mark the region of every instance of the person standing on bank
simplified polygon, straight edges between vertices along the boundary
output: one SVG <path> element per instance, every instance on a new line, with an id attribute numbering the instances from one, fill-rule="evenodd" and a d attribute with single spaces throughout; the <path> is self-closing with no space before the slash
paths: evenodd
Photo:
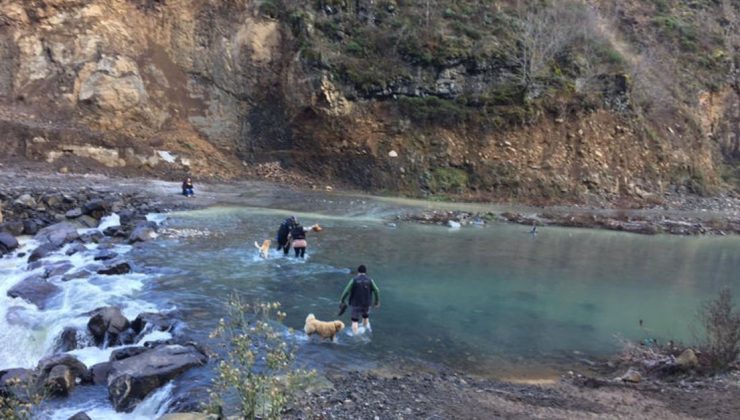
<path id="1" fill-rule="evenodd" d="M 182 186 L 182 194 L 186 197 L 190 197 L 194 196 L 194 188 L 193 183 L 191 177 L 188 177 L 183 181 Z"/>
<path id="2" fill-rule="evenodd" d="M 363 320 L 363 325 L 366 329 L 370 329 L 369 318 L 369 310 L 371 302 L 371 297 L 374 301 L 373 305 L 376 309 L 380 306 L 379 289 L 371 278 L 367 274 L 367 270 L 365 265 L 360 265 L 357 270 L 359 274 L 351 279 L 342 293 L 340 300 L 340 305 L 345 304 L 345 300 L 349 299 L 349 304 L 352 310 L 351 315 L 353 333 L 357 336 L 358 330 L 358 324 L 361 316 Z"/>

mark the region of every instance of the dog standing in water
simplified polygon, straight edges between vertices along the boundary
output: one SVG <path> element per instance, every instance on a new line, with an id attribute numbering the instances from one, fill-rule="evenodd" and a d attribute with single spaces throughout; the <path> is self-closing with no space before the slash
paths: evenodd
<path id="1" fill-rule="evenodd" d="M 344 323 L 338 320 L 327 322 L 317 320 L 313 314 L 309 314 L 305 321 L 304 331 L 309 337 L 313 334 L 317 334 L 326 339 L 327 338 L 333 341 L 337 333 L 339 333 L 344 327 Z"/>
<path id="2" fill-rule="evenodd" d="M 271 243 L 272 242 L 268 239 L 269 240 L 264 240 L 261 246 L 255 241 L 254 243 L 255 247 L 259 249 L 259 254 L 261 258 L 267 259 L 269 255 L 269 251 Z"/>

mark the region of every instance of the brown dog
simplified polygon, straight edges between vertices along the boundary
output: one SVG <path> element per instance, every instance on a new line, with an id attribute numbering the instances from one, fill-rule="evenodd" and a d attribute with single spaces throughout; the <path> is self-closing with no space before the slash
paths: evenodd
<path id="1" fill-rule="evenodd" d="M 254 246 L 259 249 L 259 253 L 260 257 L 267 259 L 269 255 L 269 251 L 271 243 L 272 242 L 268 239 L 269 240 L 264 240 L 261 246 L 255 241 Z"/>
<path id="2" fill-rule="evenodd" d="M 313 314 L 309 314 L 305 321 L 304 331 L 309 337 L 313 334 L 317 334 L 326 339 L 327 338 L 333 340 L 336 334 L 344 328 L 344 323 L 338 320 L 327 322 L 317 320 Z"/>

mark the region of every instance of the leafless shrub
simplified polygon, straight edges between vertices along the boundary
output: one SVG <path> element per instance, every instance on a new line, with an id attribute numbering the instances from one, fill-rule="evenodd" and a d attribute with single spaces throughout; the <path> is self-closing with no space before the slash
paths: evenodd
<path id="1" fill-rule="evenodd" d="M 725 287 L 716 298 L 703 304 L 699 314 L 699 320 L 704 328 L 705 338 L 705 353 L 707 353 L 714 368 L 719 369 L 726 368 L 735 361 L 740 353 L 740 312 L 735 310 L 731 291 Z"/>

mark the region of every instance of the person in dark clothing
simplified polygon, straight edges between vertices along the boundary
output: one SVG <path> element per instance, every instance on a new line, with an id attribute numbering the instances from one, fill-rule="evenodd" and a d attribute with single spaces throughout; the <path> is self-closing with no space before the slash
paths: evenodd
<path id="1" fill-rule="evenodd" d="M 295 253 L 295 257 L 304 258 L 307 245 L 306 236 L 306 230 L 303 226 L 296 222 L 296 223 L 291 230 L 290 234 L 291 240 L 291 244 L 293 248 Z"/>
<path id="2" fill-rule="evenodd" d="M 358 267 L 358 275 L 350 280 L 342 293 L 340 300 L 340 304 L 344 304 L 349 297 L 349 304 L 352 309 L 351 316 L 353 333 L 357 336 L 358 330 L 359 317 L 363 317 L 363 325 L 366 329 L 370 329 L 369 320 L 369 309 L 371 302 L 371 297 L 374 302 L 373 304 L 376 308 L 380 306 L 379 290 L 375 283 L 367 274 L 367 269 L 363 264 Z"/>
<path id="3" fill-rule="evenodd" d="M 283 251 L 284 256 L 288 255 L 290 249 L 290 245 L 289 236 L 294 226 L 298 223 L 295 216 L 291 216 L 283 221 L 278 229 L 276 237 L 277 249 Z"/>
<path id="4" fill-rule="evenodd" d="M 182 194 L 187 197 L 190 197 L 194 195 L 193 184 L 191 177 L 188 177 L 183 181 L 182 186 Z"/>

